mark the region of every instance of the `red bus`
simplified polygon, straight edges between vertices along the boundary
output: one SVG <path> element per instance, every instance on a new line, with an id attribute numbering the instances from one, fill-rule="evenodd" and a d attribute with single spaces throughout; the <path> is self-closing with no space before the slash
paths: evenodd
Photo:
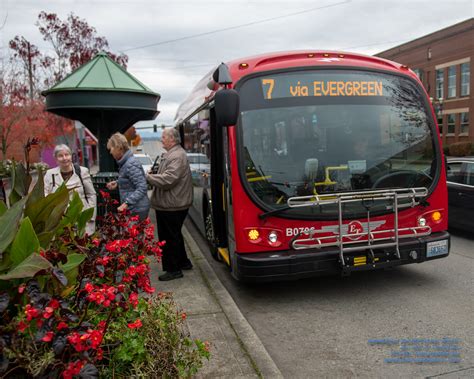
<path id="1" fill-rule="evenodd" d="M 300 278 L 326 273 L 349 274 L 354 271 L 369 270 L 427 261 L 449 256 L 450 237 L 447 231 L 447 195 L 444 157 L 432 106 L 418 77 L 405 66 L 380 58 L 350 53 L 308 51 L 266 54 L 221 64 L 202 79 L 178 109 L 176 119 L 186 150 L 202 159 L 193 165 L 194 204 L 189 214 L 210 244 L 213 256 L 226 262 L 236 280 L 261 281 Z"/>

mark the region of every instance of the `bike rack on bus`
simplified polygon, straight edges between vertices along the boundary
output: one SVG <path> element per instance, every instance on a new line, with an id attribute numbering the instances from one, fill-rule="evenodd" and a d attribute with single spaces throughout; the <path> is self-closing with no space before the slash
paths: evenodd
<path id="1" fill-rule="evenodd" d="M 339 193 L 293 197 L 289 198 L 287 204 L 292 208 L 329 205 L 330 204 L 338 204 L 338 223 L 333 230 L 333 236 L 317 236 L 318 233 L 327 233 L 327 231 L 319 230 L 310 230 L 304 234 L 310 235 L 306 238 L 298 238 L 304 233 L 301 233 L 294 238 L 291 245 L 293 249 L 298 250 L 313 248 L 319 248 L 335 246 L 339 247 L 340 263 L 345 267 L 344 253 L 369 250 L 374 259 L 373 249 L 395 247 L 396 255 L 400 260 L 399 240 L 405 238 L 426 236 L 431 234 L 431 228 L 427 226 L 418 226 L 403 228 L 398 228 L 398 211 L 403 208 L 414 207 L 420 204 L 420 199 L 427 197 L 428 191 L 424 186 L 415 188 L 395 189 Z M 367 208 L 367 232 L 357 233 L 345 233 L 343 228 L 348 226 L 344 222 L 342 204 L 360 201 Z M 371 232 L 371 223 L 376 227 L 377 222 L 370 221 L 370 207 L 365 204 L 378 201 L 389 200 L 392 205 L 388 205 L 386 209 L 393 209 L 394 215 L 394 229 L 379 229 Z M 398 202 L 406 199 L 410 200 L 401 204 Z M 366 237 L 360 241 L 354 239 Z"/>

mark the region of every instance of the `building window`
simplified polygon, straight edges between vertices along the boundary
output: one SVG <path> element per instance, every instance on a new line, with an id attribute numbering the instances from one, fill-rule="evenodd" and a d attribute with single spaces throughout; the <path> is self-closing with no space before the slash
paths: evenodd
<path id="1" fill-rule="evenodd" d="M 451 98 L 456 97 L 456 66 L 450 66 L 448 69 L 448 98 Z"/>
<path id="2" fill-rule="evenodd" d="M 455 114 L 448 114 L 447 117 L 447 133 L 450 134 L 454 134 L 455 132 Z"/>
<path id="3" fill-rule="evenodd" d="M 444 134 L 443 133 L 443 117 L 442 115 L 438 115 L 437 120 L 440 135 Z"/>
<path id="4" fill-rule="evenodd" d="M 469 135 L 469 113 L 465 112 L 464 112 L 460 114 L 460 134 L 464 134 Z"/>
<path id="5" fill-rule="evenodd" d="M 461 96 L 468 96 L 470 93 L 470 70 L 469 63 L 463 63 L 465 64 L 461 64 Z"/>
<path id="6" fill-rule="evenodd" d="M 444 71 L 443 69 L 439 69 L 437 70 L 436 71 L 436 98 L 439 99 L 444 97 Z"/>

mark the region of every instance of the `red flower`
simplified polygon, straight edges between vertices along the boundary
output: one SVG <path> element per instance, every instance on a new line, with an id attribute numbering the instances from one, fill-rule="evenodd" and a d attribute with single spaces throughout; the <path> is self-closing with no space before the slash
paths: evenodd
<path id="1" fill-rule="evenodd" d="M 138 303 L 138 294 L 134 292 L 132 292 L 129 297 L 129 302 L 134 308 L 137 307 Z"/>
<path id="2" fill-rule="evenodd" d="M 121 240 L 117 240 L 118 243 L 121 248 L 127 248 L 133 240 L 133 239 L 129 238 L 131 239 Z"/>
<path id="3" fill-rule="evenodd" d="M 90 302 L 95 302 L 96 304 L 100 304 L 104 302 L 105 298 L 105 297 L 100 291 L 96 291 L 91 293 L 90 293 L 87 298 Z"/>
<path id="4" fill-rule="evenodd" d="M 41 312 L 37 309 L 33 307 L 29 304 L 27 304 L 25 308 L 25 313 L 27 320 L 27 321 L 31 321 L 31 320 L 40 316 Z"/>
<path id="5" fill-rule="evenodd" d="M 54 311 L 55 310 L 51 307 L 46 307 L 45 310 L 45 312 L 43 312 L 43 318 L 48 319 L 53 315 Z"/>
<path id="6" fill-rule="evenodd" d="M 101 360 L 103 359 L 103 352 L 102 348 L 98 348 L 97 351 L 96 355 L 96 359 L 100 361 Z"/>
<path id="7" fill-rule="evenodd" d="M 95 237 L 92 241 L 93 244 L 97 247 L 99 246 L 100 242 L 100 240 L 96 238 Z"/>
<path id="8" fill-rule="evenodd" d="M 110 193 L 106 192 L 102 190 L 99 191 L 101 195 L 104 199 L 110 199 Z"/>
<path id="9" fill-rule="evenodd" d="M 148 267 L 146 264 L 141 264 L 136 267 L 136 273 L 139 275 L 145 275 L 147 273 Z"/>
<path id="10" fill-rule="evenodd" d="M 136 267 L 132 265 L 133 266 L 128 267 L 126 270 L 126 274 L 127 274 L 133 277 L 134 276 L 137 274 Z"/>
<path id="11" fill-rule="evenodd" d="M 132 323 L 128 323 L 128 327 L 131 329 L 140 328 L 142 325 L 142 323 L 140 319 L 137 319 L 136 321 Z"/>
<path id="12" fill-rule="evenodd" d="M 162 249 L 159 247 L 154 247 L 152 248 L 151 249 L 151 250 L 155 255 L 159 257 L 160 255 L 161 257 Z"/>
<path id="13" fill-rule="evenodd" d="M 117 290 L 120 292 L 124 292 L 125 290 L 125 286 L 124 284 L 121 284 L 117 285 Z"/>
<path id="14" fill-rule="evenodd" d="M 145 293 L 150 293 L 150 294 L 155 292 L 155 288 L 150 286 L 148 283 L 146 284 L 142 287 L 143 291 L 147 292 Z"/>
<path id="15" fill-rule="evenodd" d="M 120 248 L 119 241 L 117 240 L 113 240 L 115 241 L 111 241 L 106 244 L 106 250 L 110 252 L 116 252 L 116 253 L 120 252 Z"/>
<path id="16" fill-rule="evenodd" d="M 89 333 L 88 340 L 90 344 L 90 345 L 93 349 L 97 349 L 100 345 L 102 341 L 103 335 L 100 331 L 96 330 L 89 330 Z"/>
<path id="17" fill-rule="evenodd" d="M 23 321 L 20 321 L 17 326 L 18 330 L 21 332 L 22 332 L 26 329 L 27 329 L 29 325 Z"/>
<path id="18" fill-rule="evenodd" d="M 57 326 L 57 330 L 59 331 L 68 327 L 68 324 L 63 321 L 59 322 Z"/>
<path id="19" fill-rule="evenodd" d="M 105 329 L 106 325 L 106 321 L 103 320 L 99 322 L 97 326 L 100 331 L 103 331 Z"/>
<path id="20" fill-rule="evenodd" d="M 27 284 L 21 284 L 18 288 L 18 293 L 22 294 L 24 292 L 26 285 Z"/>
<path id="21" fill-rule="evenodd" d="M 52 300 L 51 298 L 51 300 L 48 305 L 50 305 L 48 306 L 54 309 L 58 309 L 60 306 L 60 304 L 58 300 L 53 298 Z"/>
<path id="22" fill-rule="evenodd" d="M 52 331 L 50 331 L 45 334 L 45 335 L 41 340 L 44 342 L 48 342 L 52 341 L 54 334 Z"/>
<path id="23" fill-rule="evenodd" d="M 84 289 L 85 289 L 87 293 L 91 293 L 94 289 L 94 286 L 90 283 L 89 282 L 85 285 Z"/>
<path id="24" fill-rule="evenodd" d="M 145 234 L 147 238 L 153 239 L 154 237 L 154 226 L 152 223 L 145 228 Z"/>
<path id="25" fill-rule="evenodd" d="M 112 261 L 112 257 L 108 256 L 104 256 L 106 257 L 98 258 L 97 258 L 96 262 L 99 266 L 100 265 L 106 266 L 109 262 L 111 259 Z"/>
<path id="26" fill-rule="evenodd" d="M 185 312 L 184 312 L 180 314 L 182 315 L 181 316 L 182 320 L 186 320 L 187 316 Z"/>
<path id="27" fill-rule="evenodd" d="M 81 361 L 77 361 L 75 362 L 70 362 L 67 366 L 65 371 L 63 371 L 62 375 L 64 379 L 73 379 L 73 377 L 79 374 L 85 362 Z"/>
<path id="28" fill-rule="evenodd" d="M 138 227 L 137 229 L 136 225 L 134 225 L 129 229 L 129 233 L 132 238 L 134 238 L 138 236 L 139 232 Z"/>
<path id="29" fill-rule="evenodd" d="M 130 221 L 139 221 L 139 217 L 137 214 L 136 216 L 132 216 L 130 217 Z"/>

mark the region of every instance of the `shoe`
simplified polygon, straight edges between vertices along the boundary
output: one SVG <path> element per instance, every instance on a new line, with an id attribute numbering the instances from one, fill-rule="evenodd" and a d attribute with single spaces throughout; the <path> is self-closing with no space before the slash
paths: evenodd
<path id="1" fill-rule="evenodd" d="M 181 270 L 190 270 L 194 267 L 193 266 L 190 262 L 188 263 L 183 266 L 181 266 Z"/>
<path id="2" fill-rule="evenodd" d="M 158 277 L 159 281 L 168 281 L 176 279 L 181 278 L 183 277 L 183 273 L 181 271 L 178 271 L 174 272 L 166 272 L 165 274 L 161 275 Z"/>

